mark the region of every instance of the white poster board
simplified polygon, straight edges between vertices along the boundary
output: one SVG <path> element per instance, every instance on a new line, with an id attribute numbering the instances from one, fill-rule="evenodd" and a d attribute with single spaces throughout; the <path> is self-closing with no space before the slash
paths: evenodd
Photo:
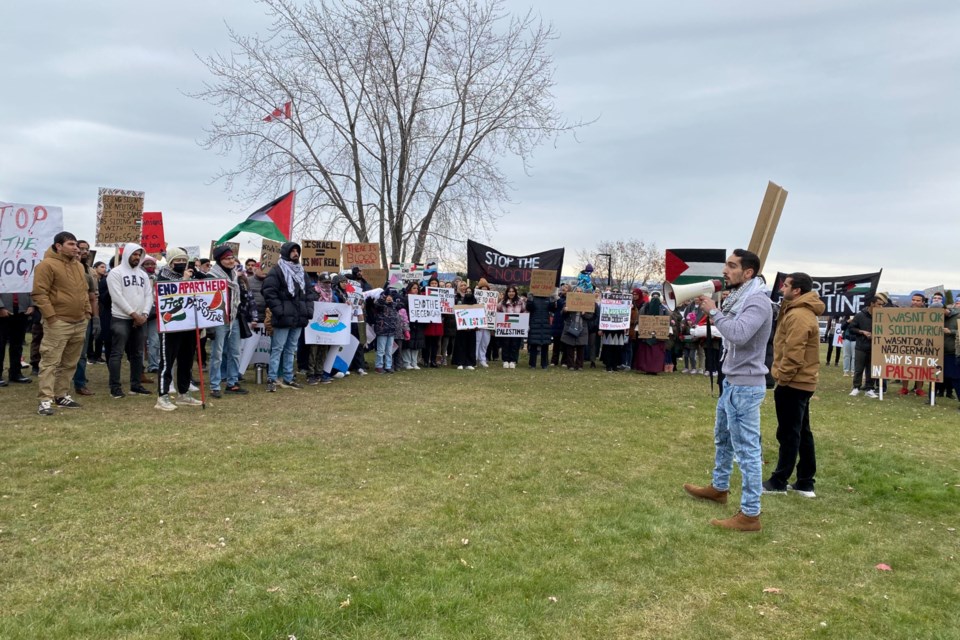
<path id="1" fill-rule="evenodd" d="M 63 230 L 63 214 L 61 207 L 38 205 L 7 203 L 0 203 L 0 293 L 24 293 L 32 291 L 35 267 L 41 262 L 47 249 L 52 245 L 55 235 Z"/>
<path id="2" fill-rule="evenodd" d="M 229 300 L 228 285 L 226 279 L 205 279 L 167 282 L 157 282 L 155 303 L 156 303 L 158 328 L 160 333 L 189 331 L 225 325 Z"/>
<path id="3" fill-rule="evenodd" d="M 484 328 L 491 330 L 495 330 L 497 309 L 499 298 L 499 292 L 494 290 L 481 290 L 474 290 L 474 295 L 478 303 L 484 306 L 485 310 L 485 320 L 486 326 Z"/>
<path id="4" fill-rule="evenodd" d="M 345 345 L 349 343 L 351 318 L 353 313 L 351 305 L 325 302 L 315 302 L 314 307 L 314 315 L 310 322 L 304 330 L 304 340 L 306 344 L 329 345 Z"/>
<path id="5" fill-rule="evenodd" d="M 426 295 L 414 295 L 407 295 L 409 320 L 412 323 L 438 323 L 442 322 L 441 309 L 441 301 L 439 297 Z"/>
<path id="6" fill-rule="evenodd" d="M 495 334 L 498 337 L 510 337 L 527 338 L 529 329 L 529 313 L 502 313 L 498 312 L 497 315 Z"/>
<path id="7" fill-rule="evenodd" d="M 457 305 L 453 308 L 457 326 L 457 330 L 469 330 L 486 328 L 486 315 L 485 308 L 481 305 Z"/>

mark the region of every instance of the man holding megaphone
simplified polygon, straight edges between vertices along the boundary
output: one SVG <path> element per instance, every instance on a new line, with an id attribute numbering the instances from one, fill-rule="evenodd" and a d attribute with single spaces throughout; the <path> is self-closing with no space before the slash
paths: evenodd
<path id="1" fill-rule="evenodd" d="M 760 498 L 762 491 L 762 466 L 760 436 L 760 406 L 766 391 L 766 374 L 765 355 L 772 324 L 771 300 L 759 278 L 760 258 L 751 251 L 736 249 L 726 260 L 723 270 L 724 282 L 730 293 L 719 309 L 709 295 L 700 295 L 697 299 L 698 304 L 724 336 L 724 350 L 722 368 L 724 378 L 716 410 L 715 433 L 715 465 L 711 484 L 707 487 L 685 483 L 684 490 L 694 497 L 726 504 L 729 492 L 729 483 L 735 455 L 741 469 L 742 489 L 740 509 L 731 518 L 711 520 L 711 525 L 741 531 L 760 531 Z"/>

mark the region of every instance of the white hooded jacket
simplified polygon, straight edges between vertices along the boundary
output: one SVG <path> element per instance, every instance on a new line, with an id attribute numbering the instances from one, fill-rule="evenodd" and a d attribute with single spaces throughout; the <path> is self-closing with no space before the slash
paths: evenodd
<path id="1" fill-rule="evenodd" d="M 133 313 L 140 313 L 148 315 L 153 305 L 153 286 L 148 274 L 139 267 L 132 267 L 129 263 L 129 257 L 138 250 L 142 251 L 142 247 L 135 243 L 128 243 L 124 245 L 122 258 L 119 264 L 111 270 L 107 276 L 107 283 L 112 301 L 112 316 L 116 318 L 130 319 Z"/>

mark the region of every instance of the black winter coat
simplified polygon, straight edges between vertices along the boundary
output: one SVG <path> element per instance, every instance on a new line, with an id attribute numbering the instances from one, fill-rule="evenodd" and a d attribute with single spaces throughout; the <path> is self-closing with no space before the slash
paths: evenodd
<path id="1" fill-rule="evenodd" d="M 533 296 L 529 296 L 526 305 L 527 312 L 530 313 L 528 337 L 528 344 L 540 346 L 550 344 L 552 340 L 550 321 L 551 314 L 554 310 L 556 305 L 555 301 L 547 297 Z"/>
<path id="2" fill-rule="evenodd" d="M 873 326 L 873 322 L 872 315 L 864 308 L 856 314 L 847 330 L 856 337 L 856 350 L 863 351 L 871 351 L 871 338 L 863 335 L 862 331 L 872 332 Z"/>
<path id="3" fill-rule="evenodd" d="M 314 304 L 319 298 L 318 293 L 308 284 L 305 292 L 297 285 L 295 297 L 290 295 L 281 267 L 277 265 L 272 268 L 264 281 L 261 289 L 266 306 L 271 312 L 271 326 L 278 328 L 306 327 L 312 318 L 314 310 Z"/>

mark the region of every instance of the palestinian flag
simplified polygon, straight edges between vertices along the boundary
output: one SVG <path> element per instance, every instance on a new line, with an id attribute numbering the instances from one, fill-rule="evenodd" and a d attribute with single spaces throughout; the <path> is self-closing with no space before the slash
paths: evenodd
<path id="1" fill-rule="evenodd" d="M 504 314 L 504 322 L 510 324 L 520 324 L 520 319 L 519 314 Z"/>
<path id="2" fill-rule="evenodd" d="M 665 269 L 666 281 L 675 285 L 682 285 L 714 279 L 722 279 L 722 271 L 726 260 L 727 254 L 725 249 L 667 249 L 665 260 Z"/>
<path id="3" fill-rule="evenodd" d="M 281 243 L 288 241 L 292 230 L 293 214 L 295 191 L 291 191 L 257 210 L 244 221 L 236 226 L 217 240 L 216 244 L 221 244 L 242 232 L 250 232 Z"/>
<path id="4" fill-rule="evenodd" d="M 849 282 L 844 284 L 844 293 L 848 295 L 865 294 L 869 294 L 875 287 L 874 283 L 868 280 L 864 282 Z"/>

